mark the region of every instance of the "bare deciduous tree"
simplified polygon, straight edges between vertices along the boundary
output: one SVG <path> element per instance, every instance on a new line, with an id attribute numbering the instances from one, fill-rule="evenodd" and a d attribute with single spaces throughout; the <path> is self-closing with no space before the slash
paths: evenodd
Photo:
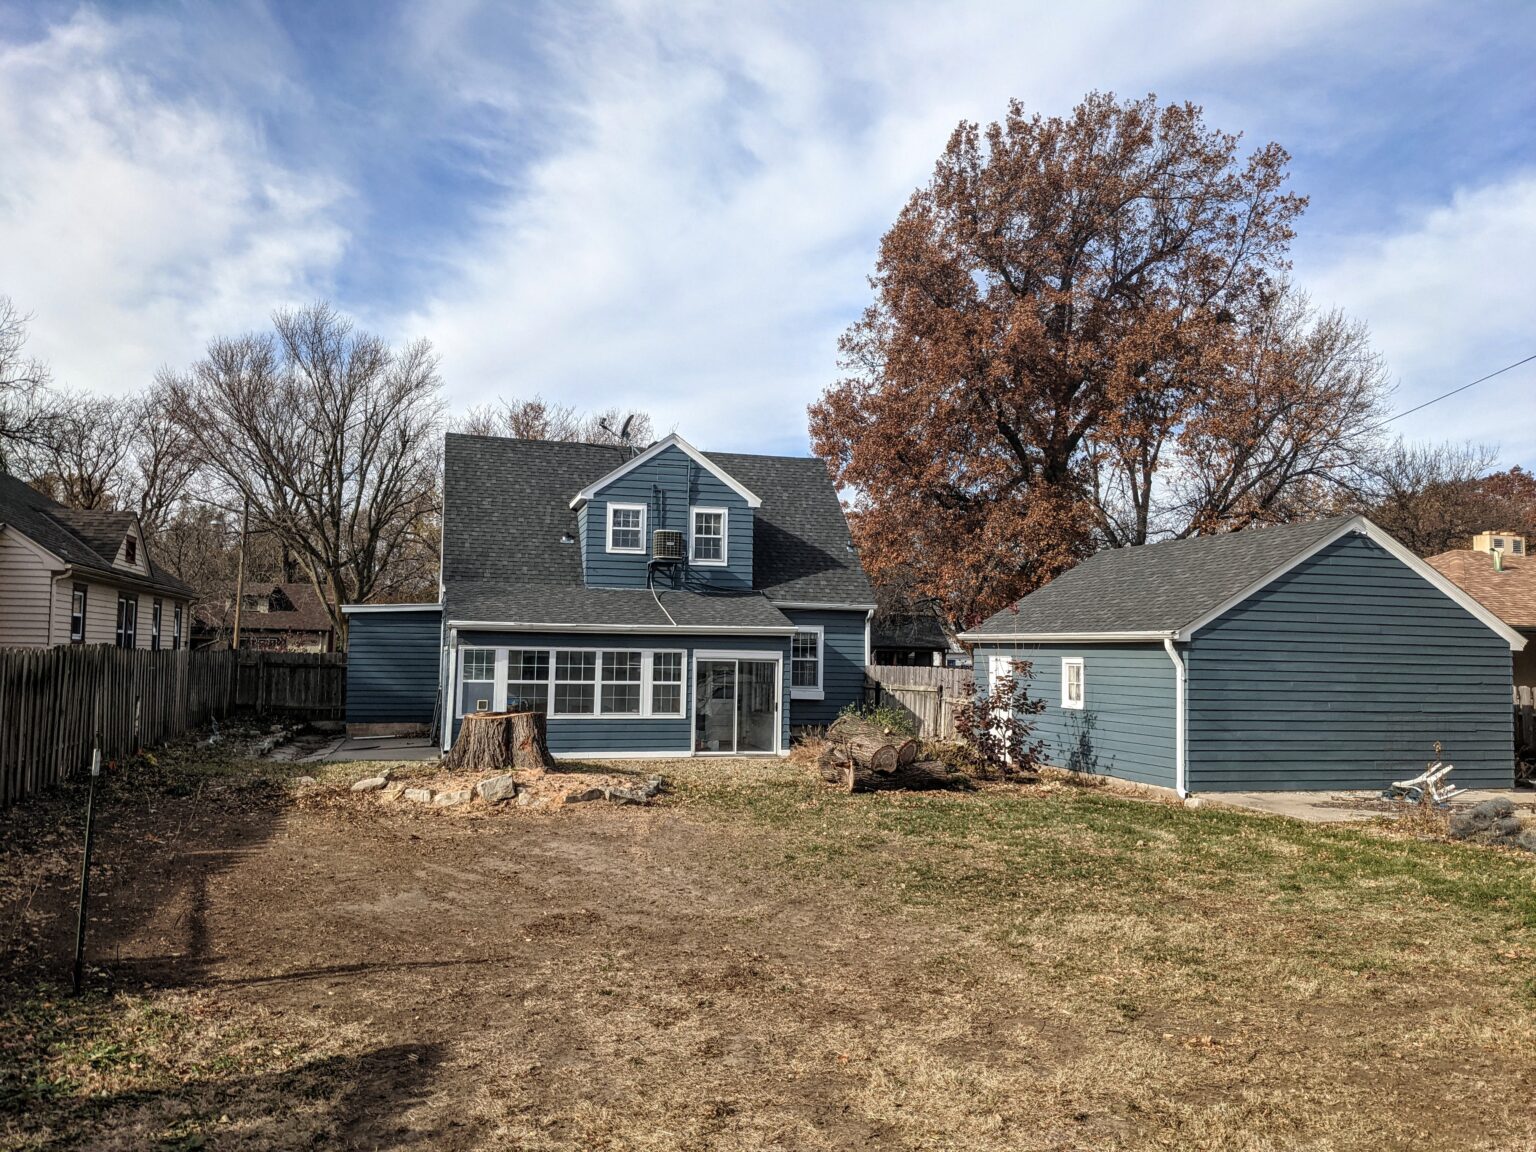
<path id="1" fill-rule="evenodd" d="M 655 437 L 653 423 L 646 413 L 611 408 L 585 415 L 572 406 L 548 402 L 537 394 L 528 399 L 505 399 L 494 405 L 483 405 L 472 408 L 455 423 L 455 430 L 471 435 L 497 436 L 538 440 L 615 445 L 626 442 L 637 445 L 649 444 Z M 627 419 L 629 423 L 627 434 L 621 437 Z"/>
<path id="2" fill-rule="evenodd" d="M 19 466 L 16 453 L 46 445 L 51 432 L 55 415 L 54 398 L 48 389 L 49 373 L 46 364 L 25 354 L 28 317 L 20 312 L 8 297 L 0 295 L 0 470 L 15 472 Z"/>
<path id="3" fill-rule="evenodd" d="M 206 356 L 185 375 L 166 377 L 179 427 L 191 438 L 232 504 L 248 498 L 253 522 L 286 546 L 326 602 L 341 643 L 347 626 L 339 604 L 370 601 L 410 589 L 415 595 L 431 593 L 436 561 L 429 561 L 439 507 L 437 478 L 442 418 L 436 355 L 424 340 L 393 349 L 375 335 L 359 331 L 326 303 L 275 314 L 273 332 L 213 341 Z"/>

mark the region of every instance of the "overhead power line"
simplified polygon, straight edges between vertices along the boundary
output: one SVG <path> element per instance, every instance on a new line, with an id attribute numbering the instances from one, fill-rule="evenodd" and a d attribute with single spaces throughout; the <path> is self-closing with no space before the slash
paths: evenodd
<path id="1" fill-rule="evenodd" d="M 1526 357 L 1461 386 L 1434 397 L 1416 406 L 1397 413 L 1385 419 L 1376 427 L 1381 427 L 1408 415 L 1414 413 L 1496 377 L 1536 359 L 1536 352 Z"/>

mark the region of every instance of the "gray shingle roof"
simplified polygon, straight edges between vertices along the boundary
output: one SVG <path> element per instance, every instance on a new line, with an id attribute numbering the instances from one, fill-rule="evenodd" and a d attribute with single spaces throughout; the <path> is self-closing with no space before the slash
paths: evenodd
<path id="1" fill-rule="evenodd" d="M 132 513 L 76 510 L 68 509 L 38 492 L 19 479 L 6 473 L 0 473 L 0 524 L 7 524 L 73 567 L 112 578 L 118 582 L 146 585 L 177 596 L 191 596 L 196 594 L 191 587 L 151 566 L 153 575 L 146 577 L 114 567 L 113 562 L 124 537 L 136 518 Z"/>
<path id="2" fill-rule="evenodd" d="M 579 547 L 558 543 L 563 533 L 576 531 L 570 500 L 579 490 L 624 463 L 625 456 L 619 449 L 589 445 L 451 434 L 446 439 L 443 532 L 443 576 L 452 600 L 454 587 L 464 581 L 499 580 L 522 585 L 558 585 L 579 590 L 582 579 Z M 713 461 L 763 500 L 754 515 L 754 587 L 775 601 L 871 604 L 874 595 L 856 554 L 849 549 L 849 534 L 837 494 L 822 462 L 811 458 L 705 453 Z"/>
<path id="3" fill-rule="evenodd" d="M 1099 552 L 967 633 L 971 637 L 993 634 L 1080 634 L 1178 631 L 1236 595 L 1355 518 L 1346 516 Z"/>
<path id="4" fill-rule="evenodd" d="M 678 590 L 659 590 L 654 598 L 647 589 L 591 588 L 579 585 L 511 584 L 501 581 L 457 581 L 449 584 L 444 608 L 448 619 L 456 622 L 471 621 L 502 623 L 603 625 L 621 627 L 741 628 L 746 627 L 792 630 L 793 624 L 760 593 L 708 594 Z"/>

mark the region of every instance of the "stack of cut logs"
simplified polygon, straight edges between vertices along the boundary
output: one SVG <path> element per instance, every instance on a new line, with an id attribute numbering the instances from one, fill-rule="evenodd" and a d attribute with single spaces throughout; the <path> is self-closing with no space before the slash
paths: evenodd
<path id="1" fill-rule="evenodd" d="M 941 761 L 918 761 L 918 742 L 858 717 L 842 716 L 830 726 L 827 733 L 828 745 L 819 758 L 818 767 L 823 778 L 849 793 L 880 788 L 920 788 L 942 786 L 954 779 L 947 764 Z"/>

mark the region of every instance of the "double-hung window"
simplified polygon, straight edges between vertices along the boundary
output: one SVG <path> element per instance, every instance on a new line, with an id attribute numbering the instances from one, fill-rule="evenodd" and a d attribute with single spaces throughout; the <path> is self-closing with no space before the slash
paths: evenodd
<path id="1" fill-rule="evenodd" d="M 132 649 L 136 647 L 136 637 L 138 598 L 134 595 L 120 593 L 117 608 L 117 623 L 115 637 L 116 647 L 124 649 Z"/>
<path id="2" fill-rule="evenodd" d="M 87 602 L 87 586 L 78 584 L 73 586 L 71 601 L 70 632 L 70 644 L 83 644 L 85 635 L 85 625 Z"/>
<path id="3" fill-rule="evenodd" d="M 162 620 L 162 601 L 156 598 L 152 604 L 151 630 L 150 645 L 151 650 L 159 650 L 161 646 Z"/>
<path id="4" fill-rule="evenodd" d="M 818 625 L 798 629 L 791 641 L 791 698 L 808 699 L 822 699 L 824 695 L 822 674 L 823 662 L 824 629 Z"/>
<path id="5" fill-rule="evenodd" d="M 1084 709 L 1085 689 L 1084 660 L 1080 657 L 1064 657 L 1062 661 L 1061 694 L 1061 708 L 1079 710 Z"/>
<path id="6" fill-rule="evenodd" d="M 623 651 L 606 651 L 602 653 L 602 679 L 600 712 L 606 715 L 640 715 L 642 708 L 643 652 L 623 649 Z"/>
<path id="7" fill-rule="evenodd" d="M 507 652 L 506 673 L 507 677 L 505 710 L 510 711 L 548 712 L 550 656 L 548 650 L 513 650 Z"/>
<path id="8" fill-rule="evenodd" d="M 597 653 L 592 651 L 556 651 L 555 656 L 554 689 L 552 714 L 559 716 L 593 715 L 596 709 Z"/>
<path id="9" fill-rule="evenodd" d="M 683 653 L 679 651 L 652 653 L 651 714 L 657 716 L 680 716 L 683 712 Z"/>
<path id="10" fill-rule="evenodd" d="M 691 548 L 690 559 L 693 564 L 712 566 L 724 566 L 727 562 L 726 534 L 728 519 L 728 510 L 724 508 L 704 508 L 696 507 L 691 509 Z"/>
<path id="11" fill-rule="evenodd" d="M 171 647 L 173 651 L 181 649 L 182 641 L 183 606 L 177 603 L 173 608 L 173 627 Z"/>
<path id="12" fill-rule="evenodd" d="M 460 714 L 490 711 L 494 708 L 496 677 L 496 650 L 492 648 L 464 648 L 461 652 L 461 683 Z"/>
<path id="13" fill-rule="evenodd" d="M 607 551 L 613 553 L 625 553 L 642 554 L 646 552 L 645 542 L 646 506 L 642 504 L 607 503 Z"/>

